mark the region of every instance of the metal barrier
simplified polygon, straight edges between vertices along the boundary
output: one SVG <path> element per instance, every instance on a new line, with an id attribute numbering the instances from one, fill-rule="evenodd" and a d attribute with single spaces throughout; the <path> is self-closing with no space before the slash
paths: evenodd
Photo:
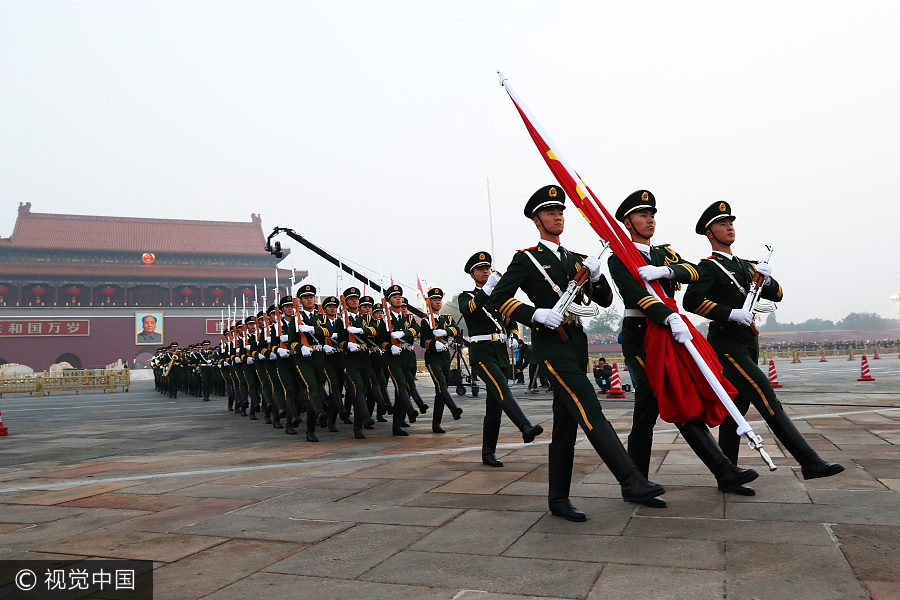
<path id="1" fill-rule="evenodd" d="M 46 372 L 6 376 L 0 375 L 0 395 L 12 393 L 28 393 L 39 397 L 48 395 L 52 392 L 61 392 L 95 390 L 103 390 L 108 393 L 117 393 L 119 388 L 127 392 L 130 386 L 130 370 L 126 369 L 109 370 L 105 369 L 93 370 L 64 370 L 50 373 Z"/>

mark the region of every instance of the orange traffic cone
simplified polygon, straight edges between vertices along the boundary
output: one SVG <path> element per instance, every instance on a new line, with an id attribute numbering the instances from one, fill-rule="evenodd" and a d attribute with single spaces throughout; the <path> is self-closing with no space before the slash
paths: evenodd
<path id="1" fill-rule="evenodd" d="M 2 415 L 0 415 L 0 436 L 4 436 L 8 434 L 8 427 L 4 426 L 2 422 Z"/>
<path id="2" fill-rule="evenodd" d="M 770 359 L 769 364 L 769 379 L 770 383 L 773 388 L 779 388 L 784 387 L 778 381 L 775 367 L 774 360 Z"/>
<path id="3" fill-rule="evenodd" d="M 606 398 L 626 398 L 625 394 L 621 386 L 617 363 L 613 363 L 612 368 L 613 369 L 610 384 L 610 388 L 609 392 L 606 396 Z"/>
<path id="4" fill-rule="evenodd" d="M 822 350 L 820 362 L 828 362 L 826 358 L 824 350 Z"/>
<path id="5" fill-rule="evenodd" d="M 856 380 L 859 381 L 873 381 L 875 380 L 870 374 L 868 363 L 866 355 L 863 355 L 861 365 L 861 377 Z"/>
<path id="6" fill-rule="evenodd" d="M 876 345 L 874 352 L 873 360 L 877 360 L 880 359 L 879 352 L 878 353 L 878 348 Z"/>

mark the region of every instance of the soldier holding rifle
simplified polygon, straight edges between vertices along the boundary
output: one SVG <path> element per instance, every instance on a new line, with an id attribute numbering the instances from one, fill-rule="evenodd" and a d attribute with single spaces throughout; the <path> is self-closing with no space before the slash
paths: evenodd
<path id="1" fill-rule="evenodd" d="M 483 425 L 482 462 L 487 466 L 502 467 L 503 463 L 495 455 L 501 423 L 501 416 L 504 412 L 522 433 L 524 442 L 529 443 L 544 431 L 542 425 L 533 425 L 525 415 L 509 388 L 506 373 L 509 360 L 506 344 L 513 344 L 519 337 L 516 321 L 487 306 L 494 288 L 500 280 L 500 274 L 492 271 L 490 267 L 492 259 L 490 254 L 484 251 L 473 254 L 467 261 L 464 269 L 472 278 L 475 283 L 475 290 L 461 292 L 458 297 L 459 309 L 468 326 L 469 338 L 469 360 L 473 370 L 486 384 L 486 410 Z"/>
<path id="2" fill-rule="evenodd" d="M 402 313 L 402 288 L 398 285 L 393 285 L 384 290 L 385 300 L 390 303 L 390 311 L 383 307 L 386 313 L 384 323 L 379 329 L 378 341 L 383 352 L 386 369 L 394 385 L 397 396 L 397 402 L 394 408 L 392 432 L 394 436 L 408 436 L 407 432 L 402 429 L 403 419 L 406 415 L 413 424 L 418 416 L 409 397 L 408 372 L 404 367 L 404 361 L 402 353 L 402 343 L 412 344 L 417 334 L 412 317 Z"/>
<path id="3" fill-rule="evenodd" d="M 553 309 L 570 289 L 579 289 L 578 298 L 587 305 L 592 301 L 604 306 L 612 304 L 612 290 L 602 273 L 600 259 L 570 252 L 561 246 L 560 237 L 564 229 L 565 194 L 561 186 L 549 185 L 537 190 L 525 204 L 525 217 L 533 221 L 540 235 L 538 246 L 517 252 L 490 295 L 490 306 L 515 321 L 530 324 L 533 333 L 534 359 L 546 368 L 554 390 L 553 412 L 554 418 L 552 441 L 549 448 L 549 506 L 552 514 L 574 521 L 586 521 L 586 514 L 572 506 L 568 498 L 573 466 L 577 430 L 580 425 L 592 445 L 618 481 L 625 501 L 641 502 L 664 494 L 664 487 L 648 481 L 637 469 L 604 415 L 595 391 L 586 374 L 588 366 L 587 339 L 576 312 L 567 307 L 565 316 Z M 535 306 L 530 306 L 514 298 L 519 288 L 525 292 Z"/>
<path id="4" fill-rule="evenodd" d="M 458 420 L 463 412 L 455 403 L 448 389 L 448 382 L 451 363 L 449 349 L 449 338 L 459 335 L 459 330 L 451 316 L 440 314 L 444 292 L 439 288 L 432 288 L 427 291 L 428 316 L 422 320 L 420 327 L 421 346 L 425 349 L 425 364 L 435 384 L 435 399 L 432 423 L 432 432 L 437 433 L 446 433 L 440 425 L 445 405 L 450 411 L 454 420 Z"/>
<path id="5" fill-rule="evenodd" d="M 714 202 L 702 214 L 695 228 L 695 233 L 707 236 L 714 254 L 698 262 L 700 281 L 689 285 L 683 301 L 685 309 L 711 320 L 707 337 L 723 368 L 723 374 L 739 392 L 733 401 L 742 414 L 746 414 L 750 404 L 754 405 L 773 433 L 800 465 L 805 480 L 834 475 L 844 470 L 841 465 L 824 461 L 809 445 L 782 408 L 767 377 L 757 366 L 759 357 L 758 333 L 755 328 L 751 304 L 744 308 L 747 295 L 757 293 L 765 300 L 780 302 L 783 296 L 781 286 L 771 277 L 772 269 L 765 261 L 757 264 L 739 258 L 732 253 L 731 247 L 735 240 L 734 217 L 727 202 Z M 728 416 L 719 428 L 719 444 L 732 463 L 737 464 L 740 444 L 736 422 Z M 747 496 L 755 494 L 752 488 L 745 486 L 736 492 Z"/>

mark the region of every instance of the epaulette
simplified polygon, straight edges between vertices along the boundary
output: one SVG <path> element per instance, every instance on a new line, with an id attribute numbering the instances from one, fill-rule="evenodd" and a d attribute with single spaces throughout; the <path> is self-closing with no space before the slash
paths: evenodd
<path id="1" fill-rule="evenodd" d="M 655 247 L 660 248 L 665 248 L 670 246 L 670 244 L 662 244 L 658 246 Z"/>
<path id="2" fill-rule="evenodd" d="M 517 251 L 519 252 L 523 252 L 536 249 L 537 247 L 538 246 L 534 246 L 532 247 L 527 248 L 519 250 Z"/>
<path id="3" fill-rule="evenodd" d="M 710 260 L 715 258 L 719 255 L 711 255 L 702 259 L 700 260 Z"/>

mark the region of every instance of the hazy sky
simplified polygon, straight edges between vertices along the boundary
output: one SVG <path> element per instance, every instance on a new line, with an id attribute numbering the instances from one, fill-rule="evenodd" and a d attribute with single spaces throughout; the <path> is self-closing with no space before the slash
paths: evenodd
<path id="1" fill-rule="evenodd" d="M 765 243 L 774 245 L 773 273 L 786 290 L 778 320 L 839 319 L 854 310 L 900 315 L 890 295 L 900 293 L 897 240 L 900 145 L 900 3 L 762 2 L 753 3 L 497 2 L 38 2 L 9 0 L 0 4 L 0 236 L 10 236 L 19 202 L 31 201 L 33 211 L 243 221 L 261 212 L 265 229 L 290 226 L 332 251 L 410 283 L 423 274 L 450 294 L 471 286 L 462 264 L 475 250 L 490 250 L 486 180 L 490 178 L 497 268 L 504 271 L 514 250 L 534 245 L 539 235 L 521 211 L 531 192 L 553 180 L 495 75 L 500 68 L 571 162 L 611 212 L 631 190 L 652 189 L 659 205 L 657 243 L 669 243 L 689 261 L 709 255 L 709 245 L 692 231 L 699 214 L 712 201 L 728 200 L 738 216 L 736 254 L 762 259 Z M 589 225 L 572 209 L 562 243 L 575 251 L 596 252 L 599 246 Z M 295 266 L 334 290 L 335 269 L 293 242 Z"/>

